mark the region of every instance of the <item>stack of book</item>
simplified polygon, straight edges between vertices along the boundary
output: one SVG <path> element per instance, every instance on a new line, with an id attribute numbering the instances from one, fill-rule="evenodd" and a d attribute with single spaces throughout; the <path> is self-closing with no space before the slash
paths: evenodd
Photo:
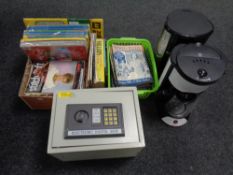
<path id="1" fill-rule="evenodd" d="M 51 94 L 58 90 L 62 90 L 77 89 L 97 87 L 104 87 L 105 83 L 105 66 L 104 39 L 98 37 L 103 37 L 103 20 L 99 19 L 81 20 L 61 18 L 52 19 L 48 18 L 36 19 L 38 18 L 31 18 L 29 19 L 24 19 L 24 21 L 26 28 L 23 33 L 23 36 L 20 42 L 20 46 L 31 61 L 31 67 L 30 74 L 25 91 L 25 95 L 31 96 L 45 94 Z"/>
<path id="2" fill-rule="evenodd" d="M 88 56 L 88 49 L 89 33 L 90 27 L 89 29 L 89 24 L 80 24 L 76 25 L 41 25 L 29 26 L 24 30 L 23 37 L 20 42 L 20 46 L 26 54 L 31 60 L 36 61 L 62 60 L 86 60 Z"/>
<path id="3" fill-rule="evenodd" d="M 149 66 L 145 55 L 143 46 L 141 45 L 119 45 L 113 44 L 111 49 L 111 65 L 113 76 L 113 85 L 118 86 L 135 86 L 140 89 L 150 88 L 152 86 L 153 80 Z"/>
<path id="4" fill-rule="evenodd" d="M 97 38 L 96 34 L 95 33 L 91 33 L 90 36 L 90 48 L 88 60 L 87 74 L 86 81 L 86 86 L 87 88 L 100 87 L 104 87 L 105 85 L 105 72 L 106 68 L 105 53 L 105 46 L 104 39 Z"/>

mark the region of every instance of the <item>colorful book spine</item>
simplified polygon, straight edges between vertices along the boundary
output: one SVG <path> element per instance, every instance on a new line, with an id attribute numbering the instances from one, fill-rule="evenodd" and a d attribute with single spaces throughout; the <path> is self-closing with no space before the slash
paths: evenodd
<path id="1" fill-rule="evenodd" d="M 94 69 L 93 71 L 94 66 L 92 65 L 94 65 L 95 55 L 95 51 L 96 39 L 96 35 L 95 33 L 91 33 L 90 36 L 90 47 L 89 52 L 88 63 L 87 74 L 85 86 L 85 87 L 89 88 L 87 87 L 92 87 L 93 83 L 93 79 Z"/>
<path id="2" fill-rule="evenodd" d="M 94 87 L 104 87 L 105 85 L 105 52 L 104 47 L 105 49 L 104 39 L 96 39 L 96 48 L 95 53 L 96 57 L 95 58 L 95 70 L 94 83 Z"/>

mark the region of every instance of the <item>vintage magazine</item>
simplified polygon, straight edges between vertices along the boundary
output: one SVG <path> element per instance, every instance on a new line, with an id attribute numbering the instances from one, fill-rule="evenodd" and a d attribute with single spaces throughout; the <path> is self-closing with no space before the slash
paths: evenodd
<path id="1" fill-rule="evenodd" d="M 76 72 L 77 62 L 75 61 L 51 61 L 49 65 L 48 71 L 45 83 L 42 90 L 43 93 L 52 93 L 58 90 L 69 90 L 73 88 L 76 76 Z"/>
<path id="2" fill-rule="evenodd" d="M 112 45 L 112 63 L 113 71 L 115 75 L 115 84 L 118 86 L 141 86 L 150 84 L 154 81 L 153 80 L 144 52 L 144 49 L 142 45 Z"/>

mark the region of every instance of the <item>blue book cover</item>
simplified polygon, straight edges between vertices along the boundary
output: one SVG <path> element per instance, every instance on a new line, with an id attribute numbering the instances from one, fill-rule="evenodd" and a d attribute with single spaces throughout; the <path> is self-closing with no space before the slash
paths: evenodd
<path id="1" fill-rule="evenodd" d="M 87 38 L 88 36 L 88 32 L 86 31 L 70 30 L 65 31 L 53 30 L 34 30 L 36 31 L 25 30 L 24 33 L 24 37 L 31 38 L 69 38 L 73 37 L 80 38 Z"/>
<path id="2" fill-rule="evenodd" d="M 142 45 L 113 45 L 112 48 L 113 58 L 112 56 L 114 68 L 116 80 L 116 84 L 119 86 L 139 86 L 145 84 L 152 83 L 153 81 L 152 75 L 151 75 L 149 67 L 144 53 L 144 49 Z"/>
<path id="3" fill-rule="evenodd" d="M 89 24 L 79 24 L 77 25 L 59 25 L 61 26 L 57 25 L 52 26 L 50 25 L 41 25 L 31 26 L 27 27 L 27 30 L 32 30 L 30 31 L 37 30 L 89 30 Z"/>

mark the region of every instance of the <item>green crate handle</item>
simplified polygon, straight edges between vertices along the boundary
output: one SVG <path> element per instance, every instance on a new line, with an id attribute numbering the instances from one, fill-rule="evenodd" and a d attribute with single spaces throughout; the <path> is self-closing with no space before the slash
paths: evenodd
<path id="1" fill-rule="evenodd" d="M 136 38 L 134 37 L 122 37 L 119 39 L 126 40 L 136 40 Z"/>

